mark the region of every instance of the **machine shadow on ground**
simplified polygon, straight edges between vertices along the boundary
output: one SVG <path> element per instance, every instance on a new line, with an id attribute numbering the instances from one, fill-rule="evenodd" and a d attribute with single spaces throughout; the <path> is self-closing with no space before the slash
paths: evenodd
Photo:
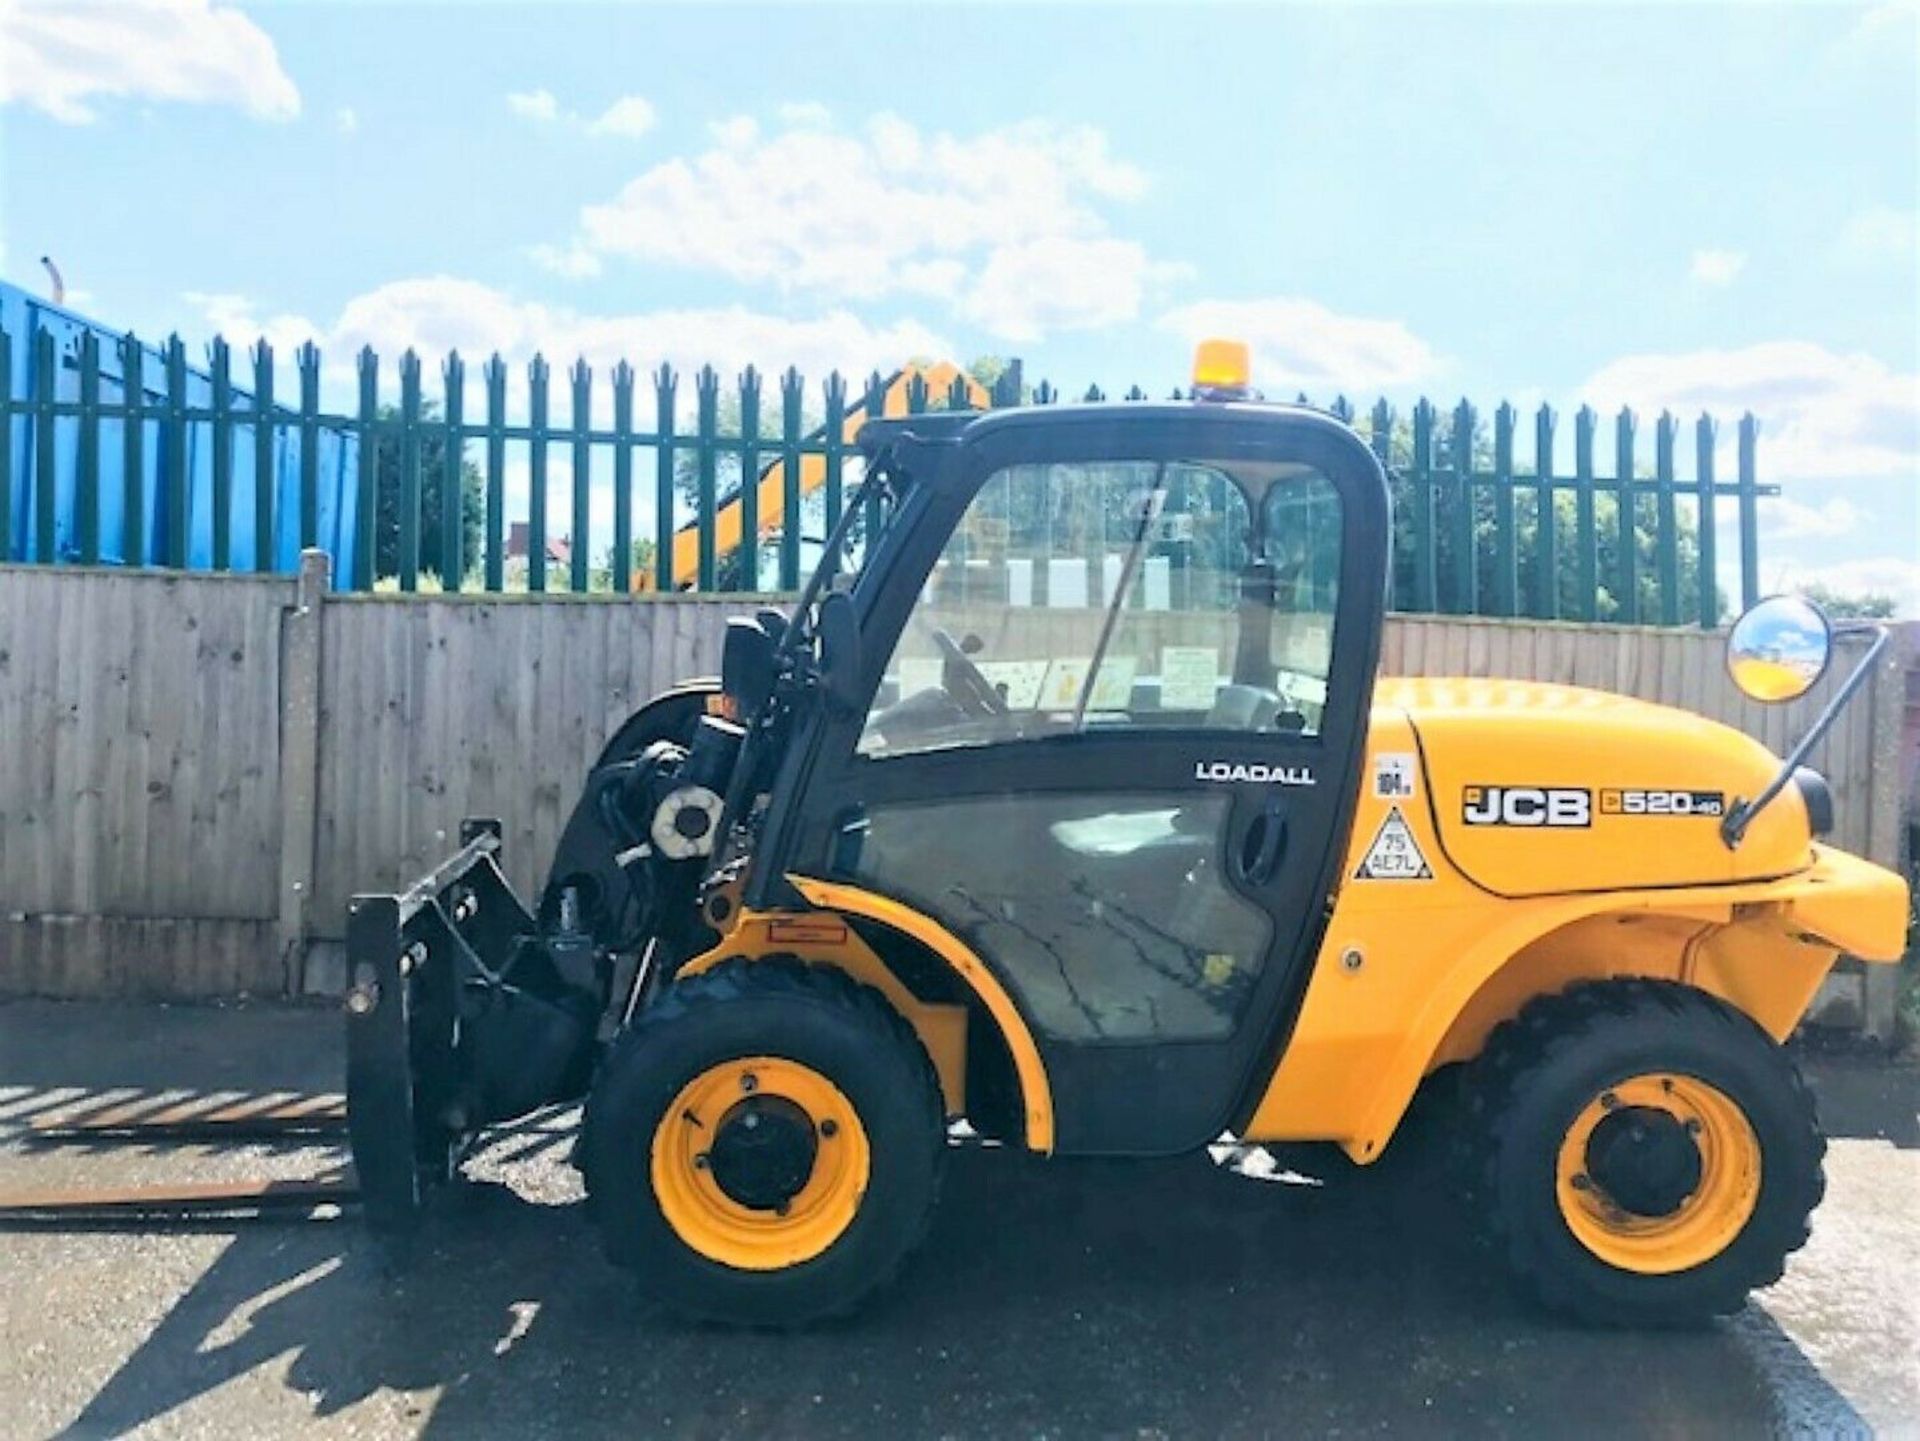
<path id="1" fill-rule="evenodd" d="M 565 1130 L 544 1124 L 495 1144 L 515 1184 L 478 1181 L 452 1195 L 405 1266 L 391 1269 L 355 1221 L 246 1227 L 94 1396 L 68 1434 L 121 1433 L 188 1403 L 259 1367 L 279 1364 L 318 1417 L 334 1416 L 391 1390 L 422 1393 L 399 1417 L 429 1435 L 1199 1435 L 1355 1431 L 1701 1435 L 1766 1429 L 1864 1435 L 1864 1421 L 1760 1308 L 1703 1334 L 1597 1334 L 1556 1325 L 1517 1301 L 1458 1229 L 1426 1145 L 1408 1145 L 1365 1174 L 1330 1158 L 1320 1187 L 1253 1181 L 1202 1161 L 1042 1163 L 991 1150 L 956 1151 L 929 1245 L 878 1304 L 853 1320 L 802 1333 L 742 1333 L 684 1325 L 644 1307 L 627 1278 L 606 1265 L 564 1169 Z"/>

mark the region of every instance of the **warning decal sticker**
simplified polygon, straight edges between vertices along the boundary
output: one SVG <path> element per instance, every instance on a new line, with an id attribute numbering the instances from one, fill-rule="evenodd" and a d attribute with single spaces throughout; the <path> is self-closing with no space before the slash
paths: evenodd
<path id="1" fill-rule="evenodd" d="M 1353 878 L 1361 880 L 1408 881 L 1433 879 L 1433 873 L 1417 843 L 1416 837 L 1398 807 L 1390 808 Z"/>

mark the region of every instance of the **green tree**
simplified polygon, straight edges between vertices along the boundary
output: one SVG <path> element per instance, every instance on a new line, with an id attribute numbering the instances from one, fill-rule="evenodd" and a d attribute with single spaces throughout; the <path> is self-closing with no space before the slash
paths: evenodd
<path id="1" fill-rule="evenodd" d="M 442 564 L 442 498 L 449 456 L 444 429 L 430 423 L 437 419 L 437 409 L 431 401 L 422 406 L 420 442 L 420 569 L 438 574 L 449 589 L 480 562 L 485 513 L 485 483 L 478 466 L 460 457 L 458 491 L 461 518 L 461 553 L 455 573 Z M 402 465 L 399 432 L 400 412 L 393 406 L 383 406 L 379 414 L 385 428 L 379 439 L 375 459 L 375 576 L 388 577 L 399 574 Z"/>
<path id="2" fill-rule="evenodd" d="M 1891 619 L 1897 610 L 1896 600 L 1891 596 L 1877 593 L 1852 593 L 1840 591 L 1818 582 L 1801 588 L 1801 594 L 1819 605 L 1830 616 L 1837 619 Z"/>

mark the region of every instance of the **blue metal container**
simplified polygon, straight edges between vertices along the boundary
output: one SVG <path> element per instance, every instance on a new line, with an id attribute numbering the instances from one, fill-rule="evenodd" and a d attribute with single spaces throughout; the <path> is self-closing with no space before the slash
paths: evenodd
<path id="1" fill-rule="evenodd" d="M 69 563 L 78 560 L 81 417 L 70 413 L 43 414 L 34 335 L 41 330 L 52 336 L 54 361 L 51 396 L 56 407 L 73 407 L 81 400 L 79 359 L 82 336 L 91 331 L 100 344 L 97 504 L 100 564 L 160 565 L 169 552 L 168 519 L 175 486 L 187 486 L 189 523 L 185 551 L 189 569 L 211 569 L 213 562 L 212 378 L 206 370 L 187 372 L 184 468 L 174 475 L 161 435 L 167 421 L 164 352 L 143 345 L 144 443 L 140 448 L 141 554 L 128 555 L 122 333 L 0 281 L 0 329 L 10 350 L 10 392 L 0 400 L 11 411 L 9 485 L 0 502 L 9 508 L 8 545 L 0 560 Z M 302 435 L 298 410 L 272 406 L 273 548 L 265 566 L 256 565 L 254 513 L 256 500 L 252 394 L 236 387 L 232 393 L 231 568 L 291 572 L 298 564 Z M 323 417 L 314 434 L 316 458 L 315 543 L 332 554 L 335 575 L 353 574 L 359 438 L 335 417 Z M 53 426 L 54 553 L 37 554 L 34 520 L 35 460 L 46 424 Z"/>

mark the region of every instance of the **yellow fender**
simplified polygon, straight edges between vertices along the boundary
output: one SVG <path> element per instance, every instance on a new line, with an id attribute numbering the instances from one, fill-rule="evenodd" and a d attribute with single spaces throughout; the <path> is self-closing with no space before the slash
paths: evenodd
<path id="1" fill-rule="evenodd" d="M 1806 868 L 1783 878 L 1738 884 L 1504 900 L 1441 888 L 1441 903 L 1412 914 L 1389 894 L 1349 886 L 1335 907 L 1287 1053 L 1247 1129 L 1247 1140 L 1333 1140 L 1364 1164 L 1382 1152 L 1425 1074 L 1477 1054 L 1491 1030 L 1534 996 L 1613 976 L 1656 976 L 1696 986 L 1741 1009 L 1778 1041 L 1786 1038 L 1841 952 L 1872 960 L 1897 960 L 1906 922 L 1906 889 L 1898 875 L 1817 843 Z"/>
<path id="2" fill-rule="evenodd" d="M 788 879 L 817 910 L 809 912 L 739 912 L 719 944 L 681 967 L 679 976 L 694 976 L 729 958 L 792 954 L 810 962 L 832 965 L 879 990 L 916 1031 L 938 1074 L 949 1114 L 962 1114 L 965 1107 L 966 1008 L 925 1003 L 913 995 L 843 919 L 847 916 L 862 916 L 908 937 L 945 961 L 973 992 L 997 1026 L 1014 1066 L 1022 1097 L 1026 1146 L 1036 1153 L 1051 1154 L 1055 1141 L 1054 1113 L 1049 1080 L 1032 1034 L 1006 989 L 963 941 L 932 919 L 902 903 L 855 886 L 795 875 Z"/>

